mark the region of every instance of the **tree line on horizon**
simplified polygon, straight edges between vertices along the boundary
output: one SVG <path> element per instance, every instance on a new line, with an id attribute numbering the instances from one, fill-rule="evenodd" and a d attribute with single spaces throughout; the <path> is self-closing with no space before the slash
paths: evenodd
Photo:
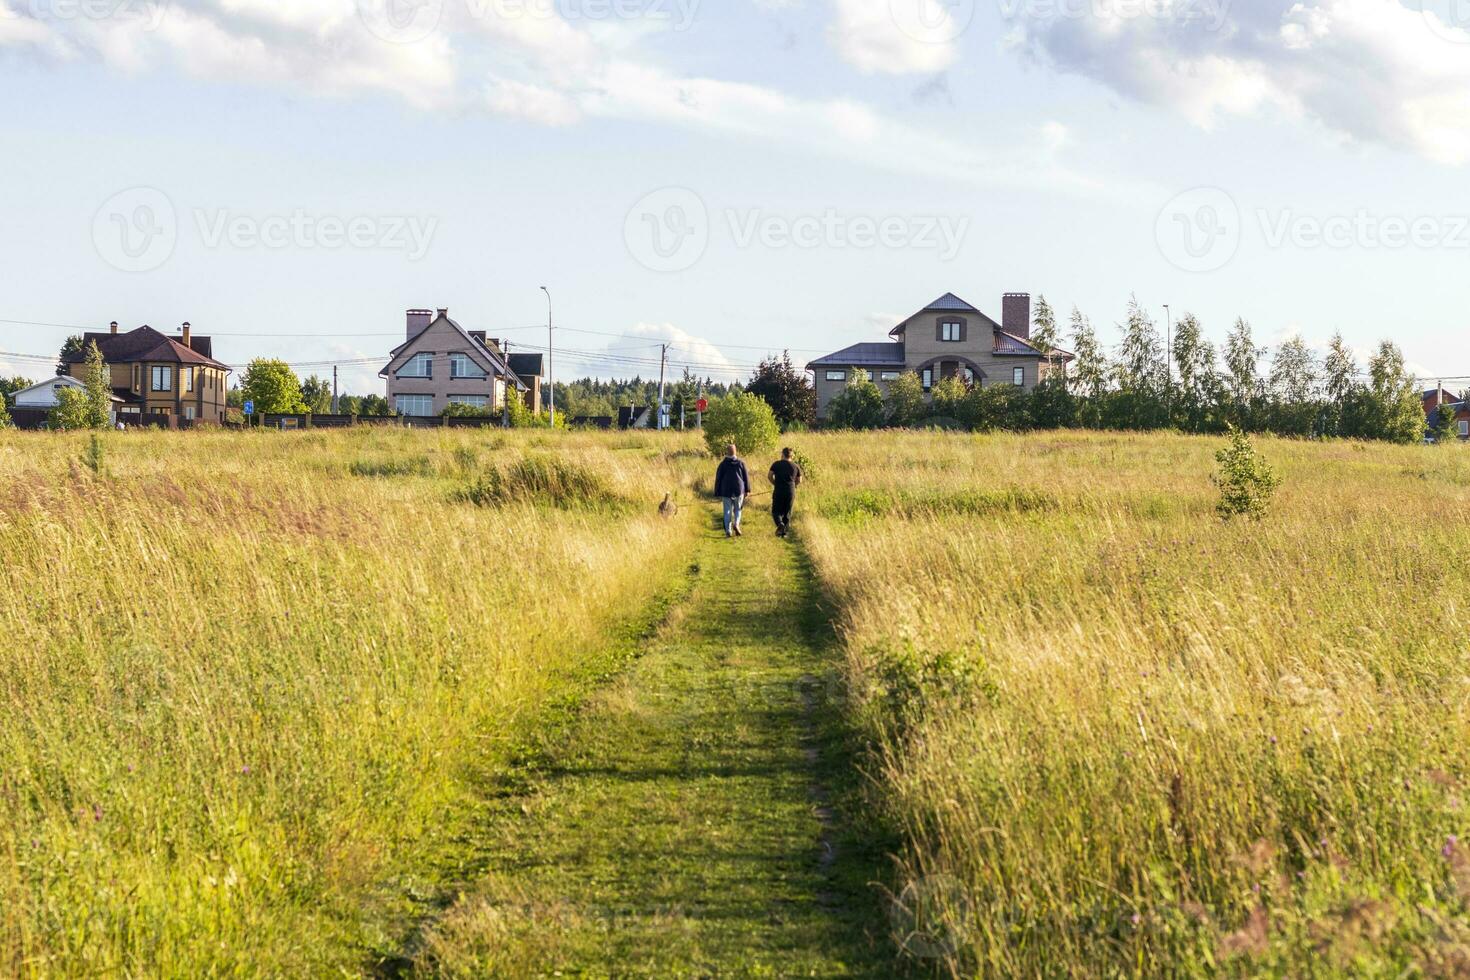
<path id="1" fill-rule="evenodd" d="M 1007 384 L 968 384 L 958 377 L 941 380 L 927 395 L 918 376 L 910 372 L 890 384 L 886 397 L 870 377 L 859 371 L 829 407 L 827 425 L 848 430 L 932 425 L 978 431 L 1077 428 L 1137 431 L 1172 430 L 1195 434 L 1219 434 L 1231 429 L 1299 438 L 1354 438 L 1409 443 L 1421 441 L 1427 432 L 1422 393 L 1397 344 L 1385 339 L 1370 358 L 1365 372 L 1339 332 L 1321 355 L 1295 335 L 1272 350 L 1256 342 L 1249 321 L 1237 318 L 1220 350 L 1205 337 L 1200 319 L 1189 313 L 1176 324 L 1172 344 L 1166 344 L 1157 324 L 1133 298 L 1121 327 L 1122 339 L 1109 354 L 1086 315 L 1074 307 L 1065 335 L 1045 297 L 1039 297 L 1031 341 L 1042 350 L 1067 349 L 1075 358 L 1064 366 L 1059 356 L 1047 378 L 1028 392 Z M 796 373 L 788 356 L 763 362 L 747 390 L 775 387 L 783 393 L 771 404 L 785 425 L 811 425 L 815 416 L 815 391 L 795 397 Z M 810 391 L 811 384 L 803 371 L 798 380 Z M 1449 433 L 1447 418 L 1441 436 Z"/>
<path id="2" fill-rule="evenodd" d="M 1420 441 L 1428 432 L 1420 385 L 1407 369 L 1401 349 L 1390 340 L 1382 341 L 1363 370 L 1339 332 L 1323 354 L 1313 350 L 1297 335 L 1272 350 L 1255 342 L 1250 322 L 1237 318 L 1220 349 L 1205 337 L 1200 320 L 1191 313 L 1179 319 L 1170 344 L 1135 298 L 1130 302 L 1119 343 L 1109 353 L 1086 315 L 1074 307 L 1066 332 L 1043 295 L 1036 306 L 1031 341 L 1042 350 L 1069 350 L 1072 362 L 1052 361 L 1049 377 L 1028 392 L 1007 384 L 970 384 L 957 377 L 943 379 L 926 393 L 917 374 L 905 373 L 884 392 L 861 371 L 829 407 L 827 426 L 845 429 L 936 427 L 981 431 L 1074 428 L 1219 434 L 1231 429 L 1300 438 L 1355 438 L 1407 443 Z M 785 430 L 816 424 L 816 395 L 812 381 L 787 353 L 762 360 L 747 382 L 723 383 L 687 371 L 663 387 L 675 420 L 693 413 L 696 401 L 746 391 L 765 400 Z M 228 407 L 239 410 L 248 399 L 261 411 L 275 414 L 330 413 L 331 383 L 315 375 L 301 381 L 284 361 L 257 358 L 228 393 Z M 630 379 L 583 378 L 554 385 L 559 417 L 616 417 L 621 407 L 657 405 L 660 382 L 636 376 Z M 369 417 L 392 417 L 393 407 L 383 395 L 343 395 L 338 398 L 338 413 Z M 1438 439 L 1452 438 L 1454 420 L 1443 412 Z M 7 394 L 30 384 L 23 378 L 0 381 Z M 78 336 L 63 346 L 63 358 L 81 345 Z M 521 424 L 536 424 L 528 411 Z M 465 413 L 484 411 L 454 406 Z"/>

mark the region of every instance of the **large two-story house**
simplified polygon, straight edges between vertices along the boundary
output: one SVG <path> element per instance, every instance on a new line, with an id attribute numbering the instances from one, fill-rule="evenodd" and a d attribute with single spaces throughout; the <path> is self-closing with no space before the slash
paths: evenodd
<path id="1" fill-rule="evenodd" d="M 523 399 L 531 388 L 519 377 L 501 349 L 501 345 L 480 331 L 468 331 L 449 317 L 447 308 L 434 311 L 416 309 L 407 311 L 407 341 L 391 352 L 389 364 L 379 373 L 387 382 L 388 400 L 399 415 L 414 417 L 440 416 L 452 404 L 495 412 L 504 408 L 507 389 Z"/>
<path id="2" fill-rule="evenodd" d="M 1004 384 L 1030 391 L 1052 370 L 1063 370 L 1074 356 L 1062 350 L 1043 351 L 1031 343 L 1031 299 L 1028 293 L 1006 293 L 1002 300 L 1002 319 L 999 323 L 951 293 L 947 293 L 890 330 L 890 343 L 861 343 L 813 361 L 806 368 L 814 373 L 819 419 L 825 418 L 827 407 L 858 371 L 867 375 L 886 395 L 889 385 L 907 371 L 918 375 L 926 393 L 945 378 L 959 377 L 968 383 L 985 386 Z"/>
<path id="3" fill-rule="evenodd" d="M 213 359 L 211 337 L 194 335 L 190 323 L 184 323 L 180 335 L 168 336 L 146 325 L 123 334 L 114 320 L 108 333 L 92 332 L 84 333 L 81 351 L 68 357 L 63 366 L 70 377 L 84 380 L 86 373 L 86 353 L 94 343 L 109 369 L 116 410 L 124 420 L 130 415 L 168 415 L 191 421 L 222 423 L 225 419 L 230 366 Z"/>

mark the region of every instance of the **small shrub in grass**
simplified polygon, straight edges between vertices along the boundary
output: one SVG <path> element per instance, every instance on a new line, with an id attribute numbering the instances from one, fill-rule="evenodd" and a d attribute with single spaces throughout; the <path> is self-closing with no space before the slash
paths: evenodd
<path id="1" fill-rule="evenodd" d="M 881 705 L 883 726 L 901 734 L 921 727 L 941 705 L 970 708 L 986 703 L 993 706 L 999 702 L 999 689 L 989 677 L 986 662 L 974 651 L 921 651 L 911 640 L 900 643 L 870 647 L 868 654 L 876 675 L 878 699 Z"/>
<path id="2" fill-rule="evenodd" d="M 490 466 L 461 492 L 462 498 L 478 506 L 500 506 L 513 503 L 547 505 L 562 509 L 586 508 L 592 509 L 621 507 L 628 502 L 615 492 L 599 474 L 590 468 L 549 455 L 538 455 Z"/>
<path id="3" fill-rule="evenodd" d="M 91 437 L 87 447 L 83 454 L 83 462 L 95 477 L 104 475 L 105 453 L 100 437 L 94 433 Z"/>
<path id="4" fill-rule="evenodd" d="M 728 444 L 735 444 L 742 455 L 753 456 L 774 449 L 780 437 L 780 429 L 773 410 L 762 398 L 743 392 L 737 392 L 713 402 L 704 418 L 704 433 L 706 444 L 713 455 L 722 456 Z"/>
<path id="5" fill-rule="evenodd" d="M 1226 521 L 1242 516 L 1256 521 L 1264 518 L 1271 499 L 1280 484 L 1280 478 L 1266 460 L 1259 455 L 1246 434 L 1233 427 L 1230 433 L 1230 444 L 1215 455 L 1220 470 L 1213 478 L 1221 493 L 1216 512 Z"/>

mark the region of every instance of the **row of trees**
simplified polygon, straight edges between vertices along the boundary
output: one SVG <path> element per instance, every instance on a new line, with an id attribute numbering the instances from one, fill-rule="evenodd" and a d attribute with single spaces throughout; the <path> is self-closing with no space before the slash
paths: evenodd
<path id="1" fill-rule="evenodd" d="M 1379 345 L 1363 374 L 1353 353 L 1339 333 L 1321 356 L 1297 337 L 1286 340 L 1273 352 L 1257 343 L 1247 320 L 1237 319 L 1220 352 L 1204 335 L 1199 318 L 1188 314 L 1178 323 L 1171 346 L 1135 299 L 1130 305 L 1119 344 L 1110 358 L 1087 317 L 1074 309 L 1069 338 L 1063 338 L 1045 298 L 1039 300 L 1033 337 L 1045 349 L 1069 346 L 1076 358 L 1066 367 L 1056 362 L 1050 378 L 1026 394 L 1010 385 L 970 386 L 955 378 L 940 382 L 927 401 L 919 379 L 910 373 L 891 384 L 886 399 L 875 384 L 859 374 L 829 408 L 830 424 L 850 428 L 917 425 L 933 421 L 980 430 L 1079 427 L 1133 430 L 1175 429 L 1191 433 L 1221 433 L 1231 428 L 1300 437 L 1345 437 L 1416 443 L 1425 436 L 1426 424 L 1419 384 L 1407 369 L 1400 349 L 1388 340 Z"/>

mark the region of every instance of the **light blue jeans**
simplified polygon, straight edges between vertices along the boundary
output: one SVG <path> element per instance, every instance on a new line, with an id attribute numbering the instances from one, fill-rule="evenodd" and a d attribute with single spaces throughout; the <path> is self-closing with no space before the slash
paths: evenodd
<path id="1" fill-rule="evenodd" d="M 722 497 L 725 533 L 729 536 L 740 527 L 744 501 L 744 497 Z"/>

